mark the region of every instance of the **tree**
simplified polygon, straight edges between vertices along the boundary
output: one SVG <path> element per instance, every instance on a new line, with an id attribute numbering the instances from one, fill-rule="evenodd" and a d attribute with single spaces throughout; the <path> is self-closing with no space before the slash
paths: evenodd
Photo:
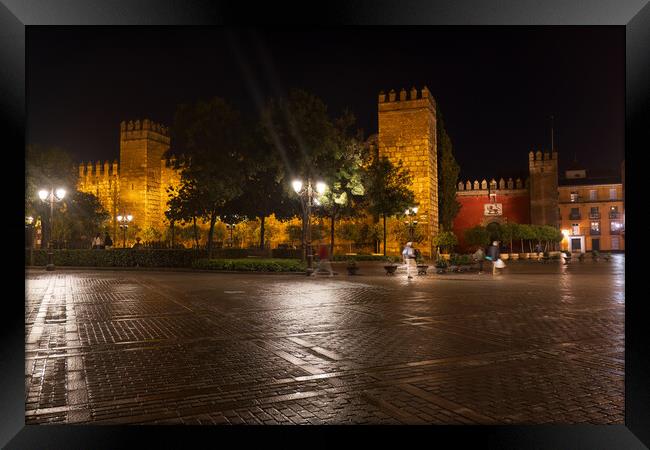
<path id="1" fill-rule="evenodd" d="M 168 207 L 165 215 L 170 223 L 172 230 L 172 236 L 174 236 L 173 232 L 175 224 L 179 223 L 184 226 L 190 223 L 194 240 L 194 248 L 199 249 L 199 230 L 197 220 L 203 213 L 203 206 L 196 187 L 196 181 L 188 178 L 182 178 L 179 187 L 172 187 L 166 188 L 169 196 Z"/>
<path id="2" fill-rule="evenodd" d="M 509 243 L 510 253 L 512 253 L 513 241 L 516 238 L 518 225 L 515 223 L 506 223 L 501 225 L 501 237 L 504 241 Z"/>
<path id="3" fill-rule="evenodd" d="M 520 238 L 522 242 L 522 252 L 524 251 L 523 246 L 523 240 L 528 241 L 529 246 L 529 250 L 532 254 L 532 240 L 536 240 L 536 230 L 534 226 L 527 224 L 523 224 L 519 226 L 520 230 Z"/>
<path id="4" fill-rule="evenodd" d="M 334 253 L 335 220 L 345 218 L 349 219 L 357 217 L 361 214 L 365 191 L 363 183 L 363 163 L 366 158 L 366 150 L 362 142 L 360 131 L 354 131 L 355 117 L 347 111 L 335 121 L 337 148 L 334 160 L 334 171 L 331 175 L 326 192 L 319 199 L 320 207 L 316 210 L 316 214 L 330 219 L 330 254 Z"/>
<path id="5" fill-rule="evenodd" d="M 77 173 L 74 162 L 69 153 L 59 147 L 47 147 L 36 145 L 28 145 L 26 149 L 25 194 L 25 216 L 41 217 L 42 229 L 43 233 L 42 246 L 52 238 L 49 234 L 50 226 L 49 205 L 41 201 L 37 194 L 40 189 L 62 188 L 66 189 L 68 198 L 76 191 Z M 59 202 L 55 206 L 56 210 L 54 220 L 63 207 L 64 203 Z"/>
<path id="6" fill-rule="evenodd" d="M 411 232 L 411 226 L 399 220 L 394 223 L 392 228 L 392 232 L 397 241 L 401 244 L 411 241 L 419 244 L 425 240 L 426 236 L 421 227 L 414 225 Z"/>
<path id="7" fill-rule="evenodd" d="M 453 221 L 460 209 L 461 205 L 456 196 L 457 185 L 460 168 L 454 157 L 451 140 L 445 129 L 442 113 L 437 102 L 436 109 L 438 173 L 438 186 L 439 220 L 441 231 L 447 231 L 452 229 Z"/>
<path id="8" fill-rule="evenodd" d="M 412 179 L 409 170 L 404 168 L 401 159 L 396 166 L 386 157 L 376 157 L 368 168 L 365 177 L 365 183 L 368 206 L 368 210 L 372 215 L 383 217 L 383 252 L 386 256 L 386 218 L 402 212 L 415 204 L 415 195 L 409 188 Z"/>
<path id="9" fill-rule="evenodd" d="M 486 228 L 482 226 L 474 226 L 474 227 L 466 229 L 464 233 L 464 238 L 466 243 L 471 246 L 475 246 L 484 247 L 490 244 L 490 236 Z"/>
<path id="10" fill-rule="evenodd" d="M 336 234 L 339 239 L 350 241 L 349 244 L 349 252 L 352 253 L 352 242 L 356 243 L 359 239 L 361 228 L 359 225 L 353 222 L 344 222 L 339 225 L 336 230 Z M 333 255 L 333 249 L 332 252 Z"/>
<path id="11" fill-rule="evenodd" d="M 296 201 L 288 196 L 288 192 L 282 184 L 281 173 L 282 161 L 274 147 L 265 139 L 263 126 L 256 124 L 255 126 L 250 125 L 253 144 L 249 153 L 252 163 L 250 172 L 246 181 L 242 187 L 242 194 L 226 203 L 222 209 L 225 214 L 236 214 L 250 218 L 257 218 L 259 222 L 259 247 L 264 249 L 266 234 L 266 218 L 273 214 L 277 219 L 284 220 L 296 216 L 298 213 Z"/>
<path id="12" fill-rule="evenodd" d="M 252 161 L 247 154 L 250 150 L 251 143 L 239 113 L 221 98 L 215 97 L 208 101 L 200 101 L 193 105 L 180 105 L 174 119 L 173 135 L 175 139 L 175 151 L 179 151 L 188 157 L 188 162 L 181 171 L 181 182 L 192 187 L 188 192 L 191 196 L 191 202 L 197 206 L 197 212 L 209 224 L 207 244 L 208 257 L 212 257 L 214 227 L 224 205 L 242 194 L 244 185 L 251 171 L 250 165 Z"/>
<path id="13" fill-rule="evenodd" d="M 335 125 L 329 118 L 326 106 L 322 100 L 302 90 L 295 89 L 290 91 L 287 96 L 269 100 L 261 115 L 261 121 L 265 138 L 275 151 L 279 161 L 277 180 L 301 211 L 302 215 L 303 237 L 307 228 L 307 206 L 291 190 L 291 182 L 298 177 L 306 183 L 309 179 L 314 183 L 319 180 L 331 181 L 336 171 L 336 157 L 339 146 L 338 132 Z M 303 252 L 306 259 L 307 247 Z"/>
<path id="14" fill-rule="evenodd" d="M 104 208 L 97 197 L 93 194 L 76 191 L 72 191 L 67 194 L 63 201 L 57 204 L 57 210 L 53 218 L 53 234 L 52 239 L 60 242 L 66 241 L 75 247 L 84 247 L 90 244 L 90 240 L 96 235 L 104 231 L 103 226 L 110 218 L 109 214 Z"/>
<path id="15" fill-rule="evenodd" d="M 458 239 L 454 233 L 450 231 L 444 231 L 439 233 L 434 237 L 433 242 L 434 245 L 450 252 L 458 243 Z"/>

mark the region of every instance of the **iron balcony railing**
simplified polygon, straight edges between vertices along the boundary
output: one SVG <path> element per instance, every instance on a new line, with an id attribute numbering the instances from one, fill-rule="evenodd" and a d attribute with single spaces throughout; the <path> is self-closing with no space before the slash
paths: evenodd
<path id="1" fill-rule="evenodd" d="M 597 236 L 601 234 L 600 230 L 598 230 L 590 229 L 590 235 L 595 236 Z"/>
<path id="2" fill-rule="evenodd" d="M 578 211 L 578 213 L 570 213 L 569 215 L 569 219 L 572 220 L 579 220 L 581 219 L 581 215 Z"/>
<path id="3" fill-rule="evenodd" d="M 592 219 L 600 219 L 601 217 L 601 216 L 600 212 L 593 212 L 589 214 L 589 218 Z"/>
<path id="4" fill-rule="evenodd" d="M 609 214 L 609 218 L 612 219 L 618 219 L 620 215 L 620 213 L 618 212 L 611 212 L 610 210 Z"/>

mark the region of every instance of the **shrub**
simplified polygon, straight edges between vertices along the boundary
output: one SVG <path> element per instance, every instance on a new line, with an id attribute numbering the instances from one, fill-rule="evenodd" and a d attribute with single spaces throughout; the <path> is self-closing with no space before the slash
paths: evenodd
<path id="1" fill-rule="evenodd" d="M 73 250 L 54 250 L 54 264 L 60 266 L 97 267 L 191 267 L 191 263 L 198 258 L 204 258 L 208 254 L 203 250 L 181 249 L 116 249 L 106 250 L 77 249 Z M 34 249 L 34 265 L 43 266 L 47 264 L 47 249 Z M 27 248 L 25 262 L 29 264 L 29 252 Z"/>
<path id="2" fill-rule="evenodd" d="M 196 260 L 192 263 L 192 267 L 198 269 L 212 270 L 264 272 L 288 272 L 305 271 L 305 266 L 302 261 L 295 259 L 210 259 L 205 258 Z"/>
<path id="3" fill-rule="evenodd" d="M 301 259 L 303 253 L 302 249 L 278 248 L 271 250 L 271 258 L 282 258 Z"/>
<path id="4" fill-rule="evenodd" d="M 335 255 L 332 257 L 332 261 L 346 261 L 351 259 L 357 261 L 390 261 L 389 257 L 381 255 L 361 254 L 355 255 Z"/>
<path id="5" fill-rule="evenodd" d="M 433 244 L 439 247 L 444 250 L 450 251 L 458 244 L 458 240 L 456 236 L 453 232 L 449 231 L 444 231 L 437 234 L 433 239 Z"/>

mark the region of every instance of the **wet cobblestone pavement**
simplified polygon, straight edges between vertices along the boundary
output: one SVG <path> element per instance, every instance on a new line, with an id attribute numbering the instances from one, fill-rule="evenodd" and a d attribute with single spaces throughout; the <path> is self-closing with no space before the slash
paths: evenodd
<path id="1" fill-rule="evenodd" d="M 624 420 L 624 255 L 614 255 L 611 262 L 575 262 L 568 266 L 514 261 L 498 276 L 470 274 L 427 275 L 408 281 L 403 274 L 383 277 L 380 266 L 361 265 L 363 276 L 307 277 L 287 275 L 251 275 L 186 272 L 31 270 L 26 272 L 26 424 L 47 423 L 146 424 L 511 424 L 566 423 L 622 424 Z"/>

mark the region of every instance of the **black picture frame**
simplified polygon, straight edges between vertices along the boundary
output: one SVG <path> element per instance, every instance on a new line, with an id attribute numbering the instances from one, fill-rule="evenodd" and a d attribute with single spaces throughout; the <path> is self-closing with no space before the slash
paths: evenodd
<path id="1" fill-rule="evenodd" d="M 24 167 L 26 70 L 25 49 L 25 27 L 36 25 L 146 25 L 301 24 L 502 25 L 602 25 L 624 26 L 626 30 L 626 201 L 633 206 L 626 211 L 628 244 L 626 251 L 626 292 L 641 292 L 627 298 L 625 312 L 625 425 L 601 426 L 577 425 L 573 426 L 415 427 L 380 428 L 376 427 L 256 427 L 251 434 L 249 427 L 133 427 L 95 426 L 25 426 L 24 403 L 24 304 L 18 301 L 22 293 L 17 280 L 24 279 L 24 268 L 12 258 L 23 253 L 18 239 L 4 254 L 6 285 L 12 288 L 2 296 L 4 314 L 0 331 L 0 418 L 0 445 L 12 448 L 121 448 L 139 441 L 141 445 L 171 447 L 188 446 L 202 438 L 210 445 L 221 445 L 229 438 L 236 438 L 239 445 L 254 440 L 277 439 L 287 444 L 314 445 L 343 441 L 352 433 L 363 439 L 386 442 L 388 437 L 403 445 L 421 439 L 433 445 L 445 440 L 457 447 L 467 444 L 490 448 L 558 448 L 621 449 L 650 447 L 650 348 L 646 334 L 642 279 L 633 275 L 644 263 L 640 227 L 647 222 L 638 212 L 646 212 L 641 203 L 643 192 L 643 154 L 650 149 L 650 5 L 645 0 L 553 1 L 538 2 L 531 0 L 486 1 L 454 0 L 432 2 L 388 1 L 323 2 L 315 8 L 307 2 L 297 4 L 270 2 L 258 5 L 244 3 L 177 0 L 140 1 L 118 0 L 1 0 L 0 5 L 0 112 L 6 173 L 21 171 L 9 168 Z M 4 215 L 10 237 L 23 219 L 20 195 L 5 195 L 5 206 L 10 205 L 11 213 Z M 323 436 L 316 441 L 311 434 L 316 432 Z"/>

